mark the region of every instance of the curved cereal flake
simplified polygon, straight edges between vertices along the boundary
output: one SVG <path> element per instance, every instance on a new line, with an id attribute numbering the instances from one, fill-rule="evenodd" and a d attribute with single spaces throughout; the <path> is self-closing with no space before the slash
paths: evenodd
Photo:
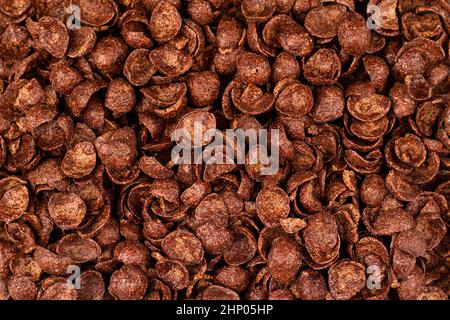
<path id="1" fill-rule="evenodd" d="M 378 139 L 384 135 L 388 130 L 390 125 L 388 115 L 378 120 L 361 122 L 363 121 L 353 120 L 348 129 L 353 134 L 359 138 L 367 140 L 373 140 Z"/>
<path id="2" fill-rule="evenodd" d="M 250 261 L 255 255 L 257 251 L 257 242 L 254 236 L 247 228 L 243 227 L 238 227 L 233 230 L 233 242 L 229 249 L 224 252 L 224 260 L 228 265 L 233 266 L 237 266 L 242 265 Z"/>
<path id="3" fill-rule="evenodd" d="M 105 107 L 112 111 L 114 117 L 119 117 L 132 110 L 136 103 L 136 94 L 134 88 L 125 80 L 121 78 L 117 78 L 110 82 L 109 86 L 106 92 L 105 101 Z"/>
<path id="4" fill-rule="evenodd" d="M 295 56 L 305 57 L 309 55 L 313 49 L 314 45 L 314 41 L 307 31 L 290 17 L 283 14 L 272 17 L 265 25 L 263 31 L 263 39 L 269 46 L 278 47 L 282 47 L 287 52 Z"/>
<path id="5" fill-rule="evenodd" d="M 189 283 L 189 272 L 187 268 L 183 264 L 176 261 L 168 260 L 161 260 L 156 263 L 155 267 L 160 278 L 160 279 L 171 287 L 176 290 L 181 290 L 187 287 Z"/>
<path id="6" fill-rule="evenodd" d="M 412 300 L 417 299 L 420 294 L 425 290 L 425 276 L 424 272 L 417 266 L 413 266 L 411 273 L 407 275 L 403 281 L 401 281 L 397 290 L 398 295 L 401 300 Z"/>
<path id="7" fill-rule="evenodd" d="M 425 184 L 430 182 L 436 177 L 439 172 L 440 162 L 440 158 L 436 153 L 432 152 L 427 155 L 427 158 L 423 164 L 413 169 L 413 170 L 410 174 L 411 179 L 417 184 Z"/>
<path id="8" fill-rule="evenodd" d="M 220 82 L 219 76 L 215 72 L 207 71 L 201 72 L 191 72 L 189 76 L 187 84 L 190 97 L 190 101 L 197 107 L 204 107 L 212 105 L 217 99 L 219 94 Z"/>
<path id="9" fill-rule="evenodd" d="M 75 234 L 71 234 L 62 238 L 58 243 L 56 249 L 57 255 L 62 256 L 69 257 L 73 262 L 78 263 L 82 263 L 95 260 L 100 256 L 101 252 L 101 248 L 94 240 L 90 239 L 85 239 Z"/>
<path id="10" fill-rule="evenodd" d="M 51 284 L 39 295 L 38 300 L 77 300 L 78 297 L 76 289 L 70 286 L 68 286 L 66 281 L 59 280 Z"/>
<path id="11" fill-rule="evenodd" d="M 354 170 L 359 173 L 364 174 L 376 173 L 380 170 L 383 163 L 383 158 L 381 152 L 376 150 L 363 157 L 357 152 L 353 150 L 346 150 L 344 154 L 344 159 L 347 164 Z"/>
<path id="12" fill-rule="evenodd" d="M 123 63 L 127 56 L 128 50 L 126 45 L 121 38 L 111 36 L 100 39 L 96 44 L 93 50 L 87 55 L 93 64 L 101 74 L 108 78 L 112 78 L 119 75 L 123 68 Z"/>
<path id="13" fill-rule="evenodd" d="M 48 203 L 48 208 L 50 215 L 55 223 L 62 229 L 71 229 L 75 228 L 79 226 L 83 220 L 86 214 L 86 206 L 83 200 L 79 196 L 74 193 L 68 193 L 63 192 L 59 193 L 56 193 L 51 196 Z"/>
<path id="14" fill-rule="evenodd" d="M 395 154 L 400 161 L 407 165 L 415 167 L 419 167 L 425 162 L 427 154 L 425 147 L 422 141 L 418 136 L 411 134 L 407 134 L 403 137 L 400 137 L 394 140 L 394 148 Z"/>
<path id="15" fill-rule="evenodd" d="M 274 83 L 287 78 L 298 78 L 301 71 L 301 67 L 299 63 L 296 58 L 292 55 L 285 52 L 281 52 L 276 58 L 272 66 L 272 79 Z"/>
<path id="16" fill-rule="evenodd" d="M 35 250 L 33 255 L 34 259 L 42 271 L 48 273 L 52 275 L 64 275 L 68 273 L 68 267 L 73 263 L 71 259 L 67 257 L 60 256 L 42 247 L 37 246 Z"/>
<path id="17" fill-rule="evenodd" d="M 50 81 L 55 90 L 60 93 L 65 94 L 69 94 L 82 80 L 82 78 L 78 71 L 64 63 L 58 63 L 52 66 L 50 74 Z"/>
<path id="18" fill-rule="evenodd" d="M 312 91 L 308 86 L 301 84 L 297 82 L 292 82 L 294 83 L 288 85 L 281 89 L 279 94 L 276 98 L 275 107 L 277 111 L 284 115 L 300 117 L 305 115 L 310 112 L 314 104 L 314 97 Z"/>
<path id="19" fill-rule="evenodd" d="M 110 131 L 98 137 L 94 143 L 99 157 L 104 165 L 113 170 L 122 170 L 133 164 L 137 155 L 136 144 L 136 137 L 134 131 L 129 127 L 122 128 Z"/>
<path id="20" fill-rule="evenodd" d="M 200 202 L 195 209 L 193 218 L 195 225 L 201 225 L 205 223 L 212 222 L 216 223 L 219 225 L 228 225 L 228 210 L 222 196 L 215 193 L 211 193 L 204 198 Z"/>
<path id="21" fill-rule="evenodd" d="M 207 25 L 213 21 L 214 17 L 213 7 L 209 1 L 203 0 L 194 0 L 188 2 L 187 7 L 187 12 L 190 18 L 198 24 L 202 26 Z"/>
<path id="22" fill-rule="evenodd" d="M 17 178 L 11 177 L 9 178 L 4 178 L 0 180 L 0 221 L 9 222 L 13 221 L 19 218 L 27 210 L 29 203 L 29 192 L 26 186 L 26 182 Z"/>
<path id="23" fill-rule="evenodd" d="M 71 111 L 75 116 L 79 116 L 83 110 L 87 107 L 89 101 L 94 93 L 105 87 L 104 83 L 90 80 L 86 80 L 75 87 L 72 91 L 68 98 L 68 106 Z"/>
<path id="24" fill-rule="evenodd" d="M 28 0 L 13 0 L 11 1 L 7 0 L 4 0 L 0 1 L 0 9 L 1 11 L 9 16 L 15 17 L 19 17 L 26 12 L 31 5 L 32 1 Z"/>
<path id="25" fill-rule="evenodd" d="M 163 250 L 166 255 L 171 259 L 178 260 L 184 263 L 189 266 L 199 264 L 203 258 L 204 253 L 202 245 L 200 241 L 196 236 L 191 233 L 187 231 L 182 230 L 178 230 L 170 233 L 164 238 L 161 244 Z"/>
<path id="26" fill-rule="evenodd" d="M 150 50 L 142 48 L 141 49 L 137 49 L 130 53 L 125 62 L 123 70 L 124 75 L 131 84 L 135 86 L 142 86 L 148 83 L 151 78 L 156 71 L 156 69 L 150 61 L 149 56 Z"/>
<path id="27" fill-rule="evenodd" d="M 383 95 L 375 94 L 364 96 L 350 96 L 347 101 L 347 109 L 353 117 L 361 121 L 375 121 L 380 119 L 385 116 L 390 109 L 391 105 L 391 100 Z"/>
<path id="28" fill-rule="evenodd" d="M 214 222 L 206 222 L 196 228 L 196 232 L 197 237 L 201 240 L 203 246 L 206 252 L 214 255 L 223 253 L 227 251 L 233 244 L 234 239 L 232 233 L 226 226 L 220 225 Z"/>
<path id="29" fill-rule="evenodd" d="M 355 261 L 350 261 L 344 260 L 337 263 L 329 269 L 328 276 L 329 277 L 328 281 L 331 293 L 334 298 L 340 300 L 347 300 L 351 298 L 364 288 L 366 284 L 366 280 L 365 269 L 361 264 Z"/>
<path id="30" fill-rule="evenodd" d="M 354 253 L 356 260 L 363 264 L 367 266 L 372 263 L 373 263 L 379 267 L 381 272 L 385 272 L 389 264 L 390 259 L 388 251 L 384 244 L 376 238 L 372 237 L 362 237 L 356 244 L 354 248 Z"/>
<path id="31" fill-rule="evenodd" d="M 163 165 L 154 157 L 149 157 L 143 156 L 139 161 L 139 166 L 142 172 L 143 172 L 150 177 L 160 179 L 165 179 L 169 178 L 173 175 L 173 171 L 167 168 Z"/>
<path id="32" fill-rule="evenodd" d="M 339 24 L 338 29 L 338 37 L 339 43 L 344 51 L 352 55 L 357 56 L 363 54 L 370 44 L 371 37 L 370 30 L 367 28 L 366 21 L 362 16 L 357 13 L 350 11 L 345 14 Z"/>
<path id="33" fill-rule="evenodd" d="M 85 176 L 92 172 L 96 164 L 96 153 L 94 145 L 90 142 L 80 142 L 67 152 L 64 158 L 61 163 L 61 169 L 64 173 L 66 175 L 73 178 L 80 178 Z"/>
<path id="34" fill-rule="evenodd" d="M 225 53 L 237 48 L 242 40 L 243 36 L 245 35 L 245 31 L 241 24 L 233 17 L 225 15 L 220 20 L 217 29 L 217 33 L 216 37 L 217 41 L 217 45 L 219 49 L 219 52 Z"/>
<path id="35" fill-rule="evenodd" d="M 159 42 L 166 42 L 170 40 L 175 37 L 181 28 L 182 23 L 182 19 L 176 7 L 170 3 L 166 1 L 160 1 L 153 9 L 149 23 L 149 28 L 153 38 L 154 39 Z"/>
<path id="36" fill-rule="evenodd" d="M 298 276 L 294 283 L 291 285 L 291 289 L 297 297 L 303 300 L 324 300 L 328 292 L 326 282 L 322 274 L 312 269 L 305 269 L 307 270 L 300 271 Z"/>
<path id="37" fill-rule="evenodd" d="M 239 82 L 234 82 L 234 86 L 231 90 L 231 100 L 234 106 L 239 110 L 246 114 L 255 115 L 264 113 L 269 111 L 273 107 L 275 100 L 273 95 L 269 92 L 265 92 L 258 87 L 252 84 L 246 84 Z"/>
<path id="38" fill-rule="evenodd" d="M 318 88 L 316 92 L 316 102 L 312 111 L 311 110 L 311 114 L 315 121 L 320 123 L 329 122 L 333 121 L 339 118 L 343 115 L 345 106 L 345 102 L 342 90 L 336 86 L 324 86 Z"/>
<path id="39" fill-rule="evenodd" d="M 92 51 L 95 45 L 97 38 L 96 34 L 93 28 L 85 26 L 82 26 L 78 29 L 74 29 L 69 31 L 69 43 L 67 51 L 67 56 L 71 58 L 79 58 L 84 56 Z"/>
<path id="40" fill-rule="evenodd" d="M 282 283 L 289 283 L 295 276 L 300 268 L 301 260 L 300 246 L 291 238 L 287 237 L 281 237 L 276 239 L 272 242 L 272 246 L 268 256 L 268 269 L 272 276 L 277 282 Z"/>
<path id="41" fill-rule="evenodd" d="M 41 45 L 53 56 L 57 58 L 62 58 L 65 54 L 69 45 L 69 36 L 66 27 L 62 22 L 55 18 L 51 17 L 44 17 L 39 20 L 38 24 L 39 30 L 39 37 Z"/>
<path id="42" fill-rule="evenodd" d="M 276 187 L 269 187 L 267 188 L 263 188 L 258 194 L 256 198 L 256 207 L 258 216 L 265 225 L 271 227 L 275 227 L 280 223 L 280 219 L 286 218 L 288 215 L 290 210 L 289 203 L 289 198 L 287 194 L 280 188 Z"/>
<path id="43" fill-rule="evenodd" d="M 31 256 L 27 255 L 17 255 L 9 261 L 9 267 L 13 275 L 19 278 L 24 277 L 32 280 L 33 281 L 38 281 L 42 273 L 42 271 L 37 263 Z"/>
<path id="44" fill-rule="evenodd" d="M 384 180 L 380 175 L 371 174 L 366 176 L 360 187 L 361 199 L 367 206 L 373 207 L 377 207 L 381 206 L 384 199 L 388 193 Z"/>
<path id="45" fill-rule="evenodd" d="M 215 116 L 211 113 L 206 111 L 200 110 L 196 110 L 190 112 L 180 119 L 179 123 L 177 125 L 177 129 L 182 130 L 184 134 L 178 138 L 177 143 L 188 143 L 194 146 L 198 146 L 199 142 L 202 147 L 210 142 L 211 142 L 212 138 L 205 134 L 208 130 L 215 129 L 216 127 L 216 120 Z M 185 135 L 189 135 L 186 138 Z M 190 139 L 187 141 L 185 140 Z"/>
<path id="46" fill-rule="evenodd" d="M 364 67 L 366 71 L 370 78 L 371 83 L 373 83 L 377 88 L 382 89 L 385 87 L 389 73 L 389 68 L 385 61 L 381 58 L 372 55 L 368 55 L 363 58 Z"/>
<path id="47" fill-rule="evenodd" d="M 421 134 L 428 136 L 432 136 L 436 126 L 440 119 L 440 118 L 444 116 L 443 111 L 443 100 L 439 99 L 435 99 L 421 103 L 417 109 L 415 116 L 415 122 Z"/>
<path id="48" fill-rule="evenodd" d="M 143 244 L 133 240 L 124 240 L 119 243 L 115 246 L 113 254 L 115 259 L 120 262 L 124 264 L 135 265 L 140 266 L 144 268 L 148 265 L 149 261 L 149 254 L 147 248 Z"/>
<path id="49" fill-rule="evenodd" d="M 314 262 L 320 265 L 325 264 L 335 259 L 336 255 L 339 251 L 340 245 L 340 240 L 338 232 L 338 226 L 335 218 L 331 214 L 324 212 L 320 212 L 310 216 L 307 220 L 307 226 L 301 231 L 305 244 L 306 249 Z M 319 238 L 323 241 L 317 242 L 314 240 Z"/>
<path id="50" fill-rule="evenodd" d="M 214 277 L 214 281 L 215 283 L 229 288 L 237 292 L 241 292 L 245 290 L 248 286 L 250 281 L 250 275 L 248 270 L 243 267 L 227 266 L 221 267 L 223 268 L 218 269 Z"/>
<path id="51" fill-rule="evenodd" d="M 321 6 L 314 8 L 308 12 L 305 18 L 305 27 L 311 35 L 315 36 L 315 37 L 327 39 L 336 36 L 338 31 L 339 22 L 347 11 L 345 6 L 340 4 L 333 4 L 326 6 Z"/>
<path id="52" fill-rule="evenodd" d="M 244 16 L 249 22 L 262 22 L 268 20 L 272 15 L 275 11 L 277 4 L 275 0 L 271 0 L 263 1 L 262 3 L 256 0 L 244 0 L 241 5 L 241 9 Z"/>
<path id="53" fill-rule="evenodd" d="M 74 0 L 73 3 L 79 6 L 81 12 L 85 12 L 81 16 L 81 21 L 86 24 L 95 27 L 100 27 L 108 23 L 116 16 L 117 12 L 117 6 L 114 1 L 108 0 Z"/>
<path id="54" fill-rule="evenodd" d="M 123 267 L 116 271 L 111 275 L 108 291 L 113 297 L 119 300 L 142 300 L 147 290 L 148 284 L 148 280 L 147 276 L 139 267 L 131 265 L 124 265 Z"/>
<path id="55" fill-rule="evenodd" d="M 264 57 L 260 55 L 254 53 L 248 52 L 243 52 L 237 56 L 236 63 L 236 74 L 242 81 L 256 85 L 261 85 L 266 83 L 270 79 L 271 69 L 268 60 Z"/>
<path id="56" fill-rule="evenodd" d="M 103 300 L 105 291 L 105 285 L 103 277 L 98 271 L 90 270 L 82 273 L 80 277 L 80 288 L 78 291 L 78 300 Z"/>
<path id="57" fill-rule="evenodd" d="M 421 101 L 426 100 L 430 98 L 432 94 L 432 89 L 430 85 L 426 79 L 421 75 L 407 75 L 404 80 L 407 90 L 409 94 L 413 99 L 417 101 Z"/>
<path id="58" fill-rule="evenodd" d="M 8 290 L 10 295 L 13 300 L 34 300 L 37 294 L 37 288 L 35 284 L 32 280 L 27 277 L 13 277 L 8 280 Z"/>
<path id="59" fill-rule="evenodd" d="M 309 57 L 304 66 L 303 72 L 305 77 L 311 84 L 316 85 L 327 85 L 335 83 L 339 79 L 341 72 L 341 61 L 339 57 L 334 50 L 326 49 L 320 49 L 310 57 Z"/>
<path id="60" fill-rule="evenodd" d="M 391 170 L 386 178 L 386 185 L 389 191 L 394 194 L 397 199 L 404 201 L 411 201 L 415 199 L 419 195 L 420 191 L 420 187 L 416 185 L 412 182 L 404 175 L 400 174 L 393 170 Z"/>
<path id="61" fill-rule="evenodd" d="M 439 15 L 431 12 L 420 15 L 418 15 L 412 12 L 408 12 L 402 16 L 401 22 L 402 26 L 405 31 L 405 36 L 408 40 L 412 40 L 413 38 L 422 37 L 426 38 L 435 39 L 442 33 L 442 24 L 440 20 Z"/>
<path id="62" fill-rule="evenodd" d="M 373 224 L 374 228 L 376 234 L 385 235 L 391 235 L 398 232 L 402 231 L 407 230 L 415 226 L 414 218 L 407 212 L 401 209 L 391 209 L 389 210 L 382 211 L 376 219 Z"/>
<path id="63" fill-rule="evenodd" d="M 170 45 L 165 45 L 152 50 L 149 55 L 151 63 L 156 67 L 158 71 L 167 76 L 177 76 L 185 73 L 192 67 L 193 61 L 191 56 L 186 54 L 185 53 Z"/>
<path id="64" fill-rule="evenodd" d="M 217 285 L 211 285 L 203 291 L 202 296 L 202 300 L 240 300 L 240 298 L 238 294 L 234 291 L 228 288 Z"/>

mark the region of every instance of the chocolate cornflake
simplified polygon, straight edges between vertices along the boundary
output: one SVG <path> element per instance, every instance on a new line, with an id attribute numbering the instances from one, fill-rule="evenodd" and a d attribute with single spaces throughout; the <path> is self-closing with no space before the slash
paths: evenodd
<path id="1" fill-rule="evenodd" d="M 450 118 L 449 5 L 444 1 L 370 0 L 232 0 L 0 0 L 0 300 L 294 300 L 448 300 L 449 284 Z M 230 128 L 235 133 L 253 133 L 227 141 Z M 75 284 L 68 283 L 75 271 L 79 278 Z M 182 153 L 174 153 L 183 144 Z"/>

